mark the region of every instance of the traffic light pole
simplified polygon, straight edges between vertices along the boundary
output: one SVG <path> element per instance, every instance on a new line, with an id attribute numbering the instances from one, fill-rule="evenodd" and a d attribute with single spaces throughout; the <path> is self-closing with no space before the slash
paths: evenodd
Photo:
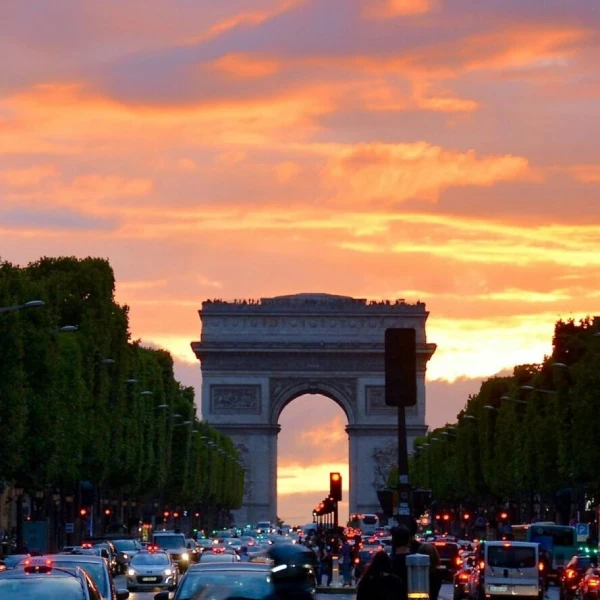
<path id="1" fill-rule="evenodd" d="M 406 433 L 406 423 L 405 406 L 397 406 L 398 464 L 398 479 L 397 483 L 398 495 L 398 523 L 406 526 L 410 529 L 411 522 L 410 505 L 410 491 L 407 444 Z"/>
<path id="2" fill-rule="evenodd" d="M 333 504 L 334 504 L 333 521 L 333 525 L 334 531 L 337 531 L 338 527 L 338 502 L 336 499 Z"/>

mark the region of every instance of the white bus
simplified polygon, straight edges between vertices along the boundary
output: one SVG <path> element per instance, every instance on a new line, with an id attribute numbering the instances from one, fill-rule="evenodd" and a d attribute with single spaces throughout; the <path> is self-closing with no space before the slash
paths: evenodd
<path id="1" fill-rule="evenodd" d="M 363 535 L 368 535 L 366 536 L 374 535 L 379 527 L 379 517 L 375 514 L 353 514 L 350 518 L 350 525 L 356 529 L 360 529 Z"/>

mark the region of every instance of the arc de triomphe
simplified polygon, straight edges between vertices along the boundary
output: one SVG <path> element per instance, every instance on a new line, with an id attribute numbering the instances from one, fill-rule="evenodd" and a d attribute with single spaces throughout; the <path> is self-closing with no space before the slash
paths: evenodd
<path id="1" fill-rule="evenodd" d="M 280 414 L 286 405 L 303 394 L 321 394 L 336 402 L 344 411 L 348 420 L 350 488 L 349 513 L 380 512 L 376 489 L 383 486 L 388 469 L 396 462 L 396 409 L 387 407 L 384 400 L 384 331 L 390 327 L 415 327 L 417 337 L 418 405 L 407 410 L 407 433 L 409 448 L 415 437 L 425 433 L 425 369 L 437 346 L 427 343 L 425 326 L 428 314 L 424 303 L 408 304 L 402 300 L 377 302 L 325 294 L 298 294 L 251 301 L 206 301 L 199 312 L 202 324 L 201 341 L 192 343 L 192 347 L 201 364 L 202 378 L 202 417 L 235 441 L 246 470 L 244 506 L 236 514 L 237 524 L 254 523 L 260 520 L 275 521 L 277 513 L 277 440 Z"/>

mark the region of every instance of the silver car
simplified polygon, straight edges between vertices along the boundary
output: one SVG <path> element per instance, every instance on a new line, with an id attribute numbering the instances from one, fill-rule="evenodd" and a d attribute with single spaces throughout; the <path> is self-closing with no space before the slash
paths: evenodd
<path id="1" fill-rule="evenodd" d="M 170 590 L 174 590 L 177 585 L 179 573 L 177 565 L 173 561 L 167 552 L 160 550 L 143 550 L 132 556 L 126 575 L 127 577 L 127 588 L 129 591 L 142 590 L 153 590 L 157 588 Z"/>

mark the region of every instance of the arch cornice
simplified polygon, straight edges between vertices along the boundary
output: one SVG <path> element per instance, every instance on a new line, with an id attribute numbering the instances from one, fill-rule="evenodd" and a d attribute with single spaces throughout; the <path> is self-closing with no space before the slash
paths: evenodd
<path id="1" fill-rule="evenodd" d="M 281 413 L 287 404 L 304 394 L 322 394 L 337 403 L 345 412 L 349 425 L 353 425 L 357 420 L 357 379 L 350 377 L 329 377 L 293 376 L 291 377 L 270 377 L 269 384 L 270 401 L 269 406 L 269 424 L 277 425 Z"/>

